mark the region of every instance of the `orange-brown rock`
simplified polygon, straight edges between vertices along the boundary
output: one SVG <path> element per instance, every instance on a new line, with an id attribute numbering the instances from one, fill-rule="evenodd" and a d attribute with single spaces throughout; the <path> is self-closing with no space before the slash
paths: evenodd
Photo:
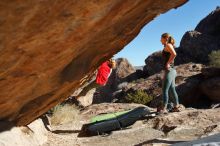
<path id="1" fill-rule="evenodd" d="M 0 3 L 0 119 L 12 121 L 19 125 L 25 125 L 29 123 L 52 107 L 66 98 L 87 79 L 94 70 L 105 60 L 109 58 L 120 50 L 138 34 L 143 26 L 152 20 L 158 15 L 167 11 L 172 8 L 176 8 L 186 2 L 187 0 L 166 1 L 162 0 L 94 0 L 36 0 L 1 0 Z"/>

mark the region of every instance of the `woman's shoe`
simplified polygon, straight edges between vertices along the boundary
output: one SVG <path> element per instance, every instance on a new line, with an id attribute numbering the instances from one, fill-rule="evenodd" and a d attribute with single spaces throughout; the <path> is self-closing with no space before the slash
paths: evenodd
<path id="1" fill-rule="evenodd" d="M 181 107 L 179 106 L 174 106 L 176 107 L 172 107 L 174 108 L 170 111 L 175 112 L 180 112 L 181 111 Z"/>
<path id="2" fill-rule="evenodd" d="M 167 109 L 163 108 L 159 108 L 158 107 L 157 112 L 159 115 L 162 114 L 168 114 L 168 113 Z"/>

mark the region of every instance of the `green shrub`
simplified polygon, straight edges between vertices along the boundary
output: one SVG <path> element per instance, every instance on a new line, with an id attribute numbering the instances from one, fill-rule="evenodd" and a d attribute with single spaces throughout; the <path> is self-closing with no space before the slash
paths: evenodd
<path id="1" fill-rule="evenodd" d="M 216 51 L 212 51 L 209 55 L 210 65 L 214 67 L 220 67 L 220 50 Z"/>
<path id="2" fill-rule="evenodd" d="M 142 90 L 137 90 L 133 93 L 128 93 L 126 97 L 125 97 L 127 101 L 135 103 L 144 104 L 144 105 L 150 102 L 153 98 L 153 97 L 149 95 L 145 92 Z"/>

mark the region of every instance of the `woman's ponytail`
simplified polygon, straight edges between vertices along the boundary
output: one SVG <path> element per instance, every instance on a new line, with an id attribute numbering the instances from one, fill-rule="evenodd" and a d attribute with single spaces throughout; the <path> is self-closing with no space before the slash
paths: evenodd
<path id="1" fill-rule="evenodd" d="M 175 43 L 175 41 L 173 37 L 171 36 L 169 36 L 168 41 L 169 44 L 170 42 L 173 46 Z"/>

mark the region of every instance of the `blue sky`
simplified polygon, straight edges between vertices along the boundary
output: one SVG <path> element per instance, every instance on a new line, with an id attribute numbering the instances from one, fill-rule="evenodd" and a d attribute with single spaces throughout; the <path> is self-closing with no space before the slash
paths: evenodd
<path id="1" fill-rule="evenodd" d="M 161 50 L 163 47 L 160 42 L 160 37 L 162 33 L 167 32 L 169 33 L 175 38 L 176 42 L 176 46 L 179 46 L 181 39 L 185 32 L 190 30 L 194 30 L 198 23 L 212 11 L 218 6 L 220 6 L 220 0 L 189 0 L 186 4 L 181 7 L 177 9 L 173 9 L 164 14 L 162 14 L 149 23 L 144 27 L 142 29 L 138 36 L 133 40 L 126 46 L 125 46 L 123 50 L 116 54 L 114 58 L 118 58 L 120 57 L 127 58 L 132 65 L 136 66 L 140 66 L 145 64 L 144 61 L 147 57 L 148 56 L 154 52 L 157 51 Z"/>

